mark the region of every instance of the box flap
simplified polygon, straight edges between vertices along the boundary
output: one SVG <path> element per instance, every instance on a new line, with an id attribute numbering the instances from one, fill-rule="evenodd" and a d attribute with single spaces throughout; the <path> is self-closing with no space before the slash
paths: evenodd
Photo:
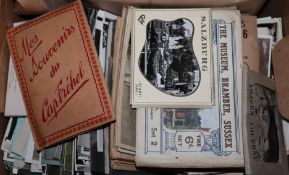
<path id="1" fill-rule="evenodd" d="M 289 110 L 288 106 L 289 102 L 289 71 L 288 67 L 289 59 L 289 48 L 288 50 L 289 42 L 289 36 L 288 36 L 278 42 L 276 46 L 273 50 L 272 56 L 273 62 L 275 81 L 276 88 L 277 94 L 278 105 L 281 115 L 285 118 L 289 120 Z"/>
<path id="2" fill-rule="evenodd" d="M 0 83 L 0 113 L 4 112 L 5 100 L 6 94 L 7 78 L 8 74 L 9 56 L 10 56 L 8 47 L 6 41 L 5 37 L 7 29 L 12 26 L 12 22 L 16 20 L 16 16 L 13 12 L 14 5 L 12 1 L 10 0 L 1 0 L 0 3 Z"/>

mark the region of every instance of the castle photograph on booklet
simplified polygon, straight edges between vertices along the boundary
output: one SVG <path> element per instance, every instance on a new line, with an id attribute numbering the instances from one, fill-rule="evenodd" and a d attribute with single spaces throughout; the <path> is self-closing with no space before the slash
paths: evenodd
<path id="1" fill-rule="evenodd" d="M 211 31 L 211 13 L 210 9 L 140 9 L 134 8 L 133 13 L 132 46 L 132 74 L 131 99 L 133 107 L 211 107 L 213 104 L 213 74 Z"/>
<path id="2" fill-rule="evenodd" d="M 37 149 L 42 149 L 63 140 L 85 131 L 114 120 L 110 99 L 99 61 L 90 32 L 82 5 L 80 1 L 75 1 L 59 9 L 46 14 L 9 30 L 7 36 L 8 41 L 20 86 L 26 109 Z"/>

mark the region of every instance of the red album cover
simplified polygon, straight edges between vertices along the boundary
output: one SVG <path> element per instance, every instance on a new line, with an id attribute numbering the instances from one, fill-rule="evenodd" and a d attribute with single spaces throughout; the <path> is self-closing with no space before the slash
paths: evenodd
<path id="1" fill-rule="evenodd" d="M 46 14 L 9 30 L 7 34 L 7 39 L 12 56 L 25 105 L 37 149 L 42 149 L 63 140 L 114 120 L 110 98 L 103 75 L 84 11 L 80 1 L 76 1 L 52 12 Z"/>

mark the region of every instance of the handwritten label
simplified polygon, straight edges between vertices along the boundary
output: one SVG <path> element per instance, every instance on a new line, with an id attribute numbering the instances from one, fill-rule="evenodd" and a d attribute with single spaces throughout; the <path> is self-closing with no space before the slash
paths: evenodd
<path id="1" fill-rule="evenodd" d="M 36 34 L 34 37 L 29 39 L 30 38 L 26 37 L 22 38 L 22 46 L 23 54 L 21 58 L 20 59 L 22 62 L 24 59 L 24 57 L 31 57 L 32 55 L 38 47 L 42 44 L 42 40 L 39 40 L 38 36 Z"/>
<path id="2" fill-rule="evenodd" d="M 79 65 L 79 71 L 75 74 L 73 74 L 73 71 L 70 71 L 70 74 L 66 77 L 63 79 L 62 77 L 58 84 L 55 90 L 55 96 L 52 101 L 49 101 L 47 97 L 44 99 L 42 109 L 42 121 L 45 123 L 50 123 L 50 121 L 58 117 L 57 113 L 58 114 L 65 105 L 81 88 L 82 87 L 90 80 L 88 79 L 84 79 L 84 70 L 82 67 L 82 62 L 80 62 Z"/>
<path id="3" fill-rule="evenodd" d="M 42 43 L 42 42 L 37 35 L 30 39 L 27 37 L 22 38 L 22 48 L 23 56 L 19 59 L 22 61 L 28 58 L 31 59 L 32 72 L 32 76 L 29 78 L 30 82 L 33 82 L 34 80 L 47 64 L 53 56 L 73 34 L 75 30 L 75 27 L 71 26 L 67 27 L 63 27 L 62 29 L 62 33 L 56 40 L 49 48 L 49 49 L 44 52 L 45 54 L 40 58 L 35 58 L 33 54 L 34 52 L 38 50 L 38 49 Z"/>
<path id="4" fill-rule="evenodd" d="M 26 36 L 22 38 L 22 56 L 19 60 L 22 62 L 27 59 L 31 60 L 32 74 L 29 80 L 32 83 L 43 70 L 47 67 L 51 71 L 48 71 L 50 78 L 60 77 L 56 75 L 61 66 L 60 62 L 55 59 L 62 59 L 55 56 L 56 54 L 75 33 L 75 28 L 72 24 L 71 26 L 62 27 L 62 31 L 60 35 L 54 40 L 53 44 L 48 47 L 48 49 L 44 50 L 44 55 L 39 58 L 35 57 L 35 53 L 39 50 L 43 52 L 44 47 L 41 47 L 44 43 L 36 33 L 34 37 L 30 38 Z M 54 119 L 58 117 L 58 114 L 72 97 L 76 95 L 79 90 L 90 80 L 85 77 L 85 71 L 82 65 L 82 61 L 79 62 L 78 70 L 75 73 L 73 69 L 69 71 L 68 75 L 60 78 L 54 91 L 54 96 L 44 97 L 42 104 L 42 122 L 48 124 Z M 47 66 L 52 65 L 49 67 Z"/>

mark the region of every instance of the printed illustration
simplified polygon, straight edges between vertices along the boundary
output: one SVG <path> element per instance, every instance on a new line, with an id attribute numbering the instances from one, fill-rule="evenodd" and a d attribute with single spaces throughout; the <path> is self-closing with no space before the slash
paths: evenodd
<path id="1" fill-rule="evenodd" d="M 202 109 L 189 109 L 177 108 L 175 109 L 163 109 L 163 121 L 166 128 L 171 129 L 176 129 L 174 130 L 181 129 L 197 129 L 201 127 L 201 118 L 198 111 Z"/>
<path id="2" fill-rule="evenodd" d="M 186 96 L 195 92 L 199 85 L 201 78 L 199 65 L 193 49 L 194 24 L 189 19 L 181 18 L 174 21 L 151 20 L 147 25 L 146 32 L 146 43 L 145 43 L 139 58 L 139 67 L 142 73 L 149 82 L 155 87 L 165 93 L 174 96 Z"/>
<path id="3" fill-rule="evenodd" d="M 207 109 L 178 108 L 174 109 L 170 108 L 162 109 L 161 108 L 163 123 L 165 127 L 163 134 L 167 135 L 166 140 L 167 145 L 170 145 L 165 148 L 174 151 L 181 151 L 188 152 L 192 151 L 207 152 L 213 152 L 215 156 L 228 156 L 232 153 L 223 151 L 219 143 L 222 142 L 222 138 L 220 138 L 220 129 L 218 125 L 219 121 L 218 117 L 210 117 L 214 115 L 217 116 L 217 108 Z"/>
<path id="4" fill-rule="evenodd" d="M 255 84 L 255 94 L 256 92 L 255 105 L 256 103 L 255 110 L 256 114 L 260 122 L 258 122 L 259 124 L 259 149 L 260 159 L 261 159 L 265 162 L 278 162 L 279 160 L 279 146 L 275 115 L 276 102 L 275 101 L 275 92 L 267 88 L 257 84 Z"/>

